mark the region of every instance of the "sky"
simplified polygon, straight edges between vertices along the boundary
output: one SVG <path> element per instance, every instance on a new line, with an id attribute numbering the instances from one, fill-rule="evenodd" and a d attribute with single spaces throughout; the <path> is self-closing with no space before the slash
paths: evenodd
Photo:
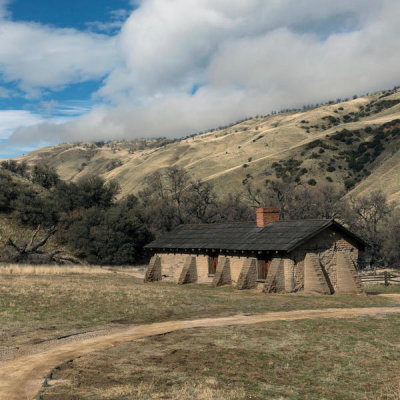
<path id="1" fill-rule="evenodd" d="M 157 137 L 180 137 L 231 123 L 240 119 L 277 110 L 321 102 L 391 88 L 400 84 L 400 25 L 398 21 L 400 2 L 396 0 L 178 0 L 0 0 L 0 158 L 12 157 L 43 146 L 69 142 Z"/>

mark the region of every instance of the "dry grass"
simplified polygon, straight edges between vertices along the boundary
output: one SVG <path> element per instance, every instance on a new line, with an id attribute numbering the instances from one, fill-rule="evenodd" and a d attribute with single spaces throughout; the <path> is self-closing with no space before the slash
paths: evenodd
<path id="1" fill-rule="evenodd" d="M 113 272 L 105 267 L 96 266 L 56 265 L 33 265 L 11 264 L 4 264 L 0 266 L 0 274 L 5 275 L 50 275 L 81 274 L 109 274 Z"/>
<path id="2" fill-rule="evenodd" d="M 44 399 L 62 400 L 83 399 L 109 400 L 114 399 L 264 399 L 371 399 L 375 398 L 395 400 L 398 392 L 399 340 L 400 316 L 383 319 L 362 318 L 351 321 L 338 320 L 281 322 L 253 326 L 182 331 L 160 337 L 129 343 L 79 359 L 55 375 L 55 385 L 46 390 Z M 124 271 L 109 273 L 107 269 L 79 267 L 71 271 L 65 268 L 57 269 L 55 274 L 50 273 L 55 267 L 22 267 L 18 274 L 9 266 L 0 275 L 0 362 L 19 352 L 30 351 L 35 346 L 44 346 L 47 341 L 63 335 L 125 324 L 237 314 L 336 307 L 362 307 L 398 305 L 399 297 L 343 295 L 328 296 L 268 295 L 254 291 L 238 291 L 230 287 L 214 288 L 204 285 L 189 285 L 179 286 L 163 282 L 146 284 Z M 388 287 L 385 291 L 398 290 Z"/>
<path id="3" fill-rule="evenodd" d="M 109 350 L 95 353 L 76 360 L 54 375 L 53 387 L 44 390 L 43 400 L 59 400 L 80 399 L 96 400 L 161 399 L 252 399 L 365 400 L 398 400 L 400 384 L 400 339 L 398 335 L 400 327 L 400 315 L 384 318 L 361 318 L 350 320 L 318 320 L 266 323 L 250 326 L 188 330 L 119 345 Z"/>
<path id="4" fill-rule="evenodd" d="M 185 383 L 180 387 L 173 388 L 170 392 L 170 398 L 184 400 L 222 400 L 243 399 L 245 395 L 243 388 L 235 388 L 225 389 L 220 386 L 215 378 L 210 377 L 202 380 L 194 384 Z M 104 388 L 95 389 L 93 393 L 93 398 L 102 399 L 123 399 L 125 398 L 146 400 L 159 399 L 165 399 L 165 392 L 154 392 L 154 383 L 150 382 L 147 383 L 143 382 L 136 387 L 126 384 Z M 87 396 L 83 392 L 83 396 Z"/>
<path id="5" fill-rule="evenodd" d="M 232 315 L 240 313 L 259 313 L 269 311 L 280 311 L 342 307 L 361 307 L 384 306 L 394 304 L 399 299 L 376 296 L 339 295 L 322 297 L 295 295 L 268 295 L 254 291 L 238 291 L 231 287 L 214 288 L 204 285 L 188 285 L 180 286 L 162 282 L 144 285 L 142 280 L 123 272 L 108 273 L 101 268 L 96 268 L 94 274 L 85 269 L 76 269 L 71 273 L 61 273 L 62 269 L 57 270 L 58 274 L 49 274 L 47 267 L 39 267 L 35 275 L 34 270 L 24 269 L 21 274 L 11 273 L 0 274 L 0 319 L 1 323 L 0 342 L 0 352 L 19 346 L 28 346 L 35 343 L 43 342 L 61 335 L 112 326 L 178 319 L 190 319 L 203 317 Z"/>

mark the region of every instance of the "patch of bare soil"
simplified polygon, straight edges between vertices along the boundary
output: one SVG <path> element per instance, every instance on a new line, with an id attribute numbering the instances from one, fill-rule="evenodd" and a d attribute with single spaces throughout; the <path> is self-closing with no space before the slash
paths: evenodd
<path id="1" fill-rule="evenodd" d="M 159 335 L 184 329 L 206 327 L 216 327 L 234 325 L 244 325 L 274 321 L 290 321 L 304 319 L 327 318 L 353 318 L 359 316 L 373 316 L 400 313 L 400 307 L 377 307 L 373 308 L 363 308 L 308 310 L 281 312 L 272 312 L 256 315 L 239 315 L 221 318 L 211 318 L 182 321 L 173 321 L 121 328 L 104 335 L 82 338 L 75 336 L 75 340 L 60 343 L 36 353 L 22 356 L 6 362 L 0 365 L 0 399 L 8 400 L 21 399 L 32 399 L 40 389 L 44 378 L 53 367 L 71 359 L 96 351 L 106 349 L 121 343 L 147 337 Z"/>

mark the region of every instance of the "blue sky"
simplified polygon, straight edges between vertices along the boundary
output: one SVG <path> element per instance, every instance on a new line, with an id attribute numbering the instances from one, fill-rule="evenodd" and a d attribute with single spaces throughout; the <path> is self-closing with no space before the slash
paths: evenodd
<path id="1" fill-rule="evenodd" d="M 118 34 L 121 26 L 134 8 L 130 0 L 91 0 L 87 1 L 75 0 L 64 1 L 44 0 L 13 0 L 6 4 L 6 19 L 15 23 L 30 24 L 57 29 L 72 29 L 83 32 L 92 32 L 112 36 Z M 105 75 L 98 78 L 64 84 L 54 87 L 46 87 L 40 88 L 40 94 L 30 95 L 20 88 L 20 81 L 16 79 L 3 79 L 0 72 L 0 111 L 20 111 L 29 112 L 38 118 L 65 121 L 90 111 L 99 100 L 93 99 L 93 93 L 99 90 Z M 0 157 L 11 157 L 25 152 L 37 147 L 34 143 L 26 146 L 22 144 L 6 146 L 7 138 L 18 123 L 12 123 L 9 129 L 4 126 L 2 131 L 0 121 Z M 35 117 L 31 121 L 21 118 L 21 123 L 35 123 Z M 10 94 L 1 97 L 1 92 Z M 0 112 L 0 120 L 3 118 Z"/>
<path id="2" fill-rule="evenodd" d="M 121 26 L 134 8 L 129 0 L 90 0 L 86 1 L 76 0 L 63 1 L 45 0 L 12 0 L 7 5 L 7 19 L 16 22 L 28 24 L 32 23 L 57 29 L 64 28 L 71 28 L 78 31 L 99 33 L 111 36 L 118 34 Z M 91 97 L 101 86 L 104 76 L 94 79 L 86 80 L 56 87 L 43 88 L 39 96 L 27 96 L 25 92 L 20 90 L 18 80 L 3 80 L 0 74 L 0 85 L 4 91 L 10 91 L 13 95 L 0 97 L 0 110 L 25 110 L 46 118 L 60 118 L 64 120 L 75 117 L 89 111 L 98 101 Z M 32 147 L 13 146 L 0 156 L 12 156 Z M 4 143 L 9 132 L 2 131 L 0 135 L 3 139 L 0 143 Z"/>
<path id="3" fill-rule="evenodd" d="M 398 40 L 400 29 L 396 16 L 400 14 L 400 3 L 396 0 L 302 0 L 229 0 L 80 0 L 61 1 L 39 0 L 0 0 L 0 157 L 11 157 L 41 146 L 63 142 L 122 139 L 161 136 L 178 137 L 229 123 L 242 118 L 282 108 L 292 107 L 389 88 L 399 84 L 400 44 Z"/>
<path id="4" fill-rule="evenodd" d="M 130 0 L 37 0 L 14 0 L 9 4 L 8 9 L 12 16 L 12 19 L 17 21 L 36 22 L 46 25 L 51 25 L 63 28 L 74 28 L 80 30 L 84 30 L 90 27 L 90 23 L 110 23 L 115 18 L 115 14 L 123 11 L 127 17 L 132 8 Z"/>

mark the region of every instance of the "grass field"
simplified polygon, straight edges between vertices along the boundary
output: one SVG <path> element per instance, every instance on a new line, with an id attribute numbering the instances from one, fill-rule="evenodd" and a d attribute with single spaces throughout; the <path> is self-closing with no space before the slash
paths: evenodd
<path id="1" fill-rule="evenodd" d="M 76 360 L 56 374 L 57 385 L 45 390 L 43 399 L 266 399 L 400 399 L 399 361 L 400 341 L 400 318 L 395 316 L 385 318 L 363 318 L 351 320 L 323 320 L 287 322 L 278 322 L 240 327 L 189 330 L 120 345 L 110 350 L 92 354 Z M 339 307 L 368 307 L 398 305 L 399 297 L 342 295 L 328 296 L 268 295 L 254 291 L 238 291 L 230 287 L 212 288 L 205 285 L 189 285 L 181 286 L 165 283 L 143 284 L 141 280 L 124 271 L 114 272 L 101 268 L 57 269 L 53 274 L 49 268 L 29 268 L 0 268 L 0 360 L 12 351 L 20 351 L 64 335 L 124 325 L 245 313 L 253 314 L 269 311 L 282 311 Z M 392 287 L 386 288 L 377 287 L 368 289 L 370 293 L 400 293 L 400 288 Z"/>
<path id="2" fill-rule="evenodd" d="M 341 295 L 324 297 L 293 295 L 268 295 L 254 291 L 238 291 L 230 287 L 214 289 L 205 285 L 191 285 L 181 286 L 165 283 L 144 284 L 137 278 L 121 273 L 111 273 L 102 269 L 92 272 L 47 274 L 45 268 L 42 274 L 25 274 L 6 273 L 0 274 L 0 318 L 2 325 L 0 340 L 0 349 L 48 340 L 59 335 L 112 325 L 143 323 L 176 319 L 186 319 L 211 316 L 233 315 L 239 313 L 258 313 L 268 311 L 278 311 L 335 307 L 360 307 L 383 306 L 393 303 L 393 299 L 374 296 L 363 296 Z"/>
<path id="3" fill-rule="evenodd" d="M 146 399 L 199 399 L 203 400 L 214 399 L 273 399 L 344 400 L 387 399 L 398 400 L 400 396 L 400 317 L 394 316 L 388 318 L 366 318 L 350 320 L 316 320 L 289 322 L 279 322 L 238 327 L 201 329 L 177 332 L 166 335 L 128 343 L 75 360 L 56 372 L 53 377 L 52 386 L 43 391 L 43 400 L 99 399 Z"/>

